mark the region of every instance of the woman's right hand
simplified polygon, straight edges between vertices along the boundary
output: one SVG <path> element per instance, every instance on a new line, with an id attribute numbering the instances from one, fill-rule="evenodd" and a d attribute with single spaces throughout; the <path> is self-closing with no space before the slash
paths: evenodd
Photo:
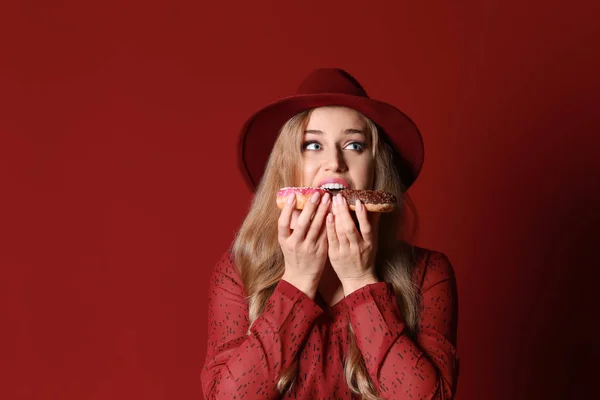
<path id="1" fill-rule="evenodd" d="M 281 212 L 278 223 L 278 240 L 284 255 L 285 263 L 285 271 L 282 278 L 302 291 L 310 298 L 314 299 L 323 270 L 326 262 L 328 251 L 327 232 L 325 228 L 325 218 L 330 208 L 330 193 L 325 193 L 321 199 L 318 192 L 312 196 L 311 201 L 307 202 L 295 222 L 295 227 L 291 227 L 293 215 L 295 210 L 295 195 L 291 194 Z M 290 204 L 290 197 L 293 201 Z"/>

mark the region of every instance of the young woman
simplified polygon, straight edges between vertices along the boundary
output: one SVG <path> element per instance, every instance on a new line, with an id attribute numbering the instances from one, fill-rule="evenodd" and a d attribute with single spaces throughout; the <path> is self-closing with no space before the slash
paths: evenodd
<path id="1" fill-rule="evenodd" d="M 411 245 L 398 234 L 405 224 L 409 204 L 406 192 L 418 176 L 424 160 L 420 132 L 404 114 L 392 106 L 369 98 L 359 83 L 344 70 L 326 69 L 310 73 L 296 94 L 269 105 L 250 118 L 243 128 L 240 144 L 241 166 L 255 195 L 248 214 L 229 249 L 215 267 L 210 282 L 207 355 L 202 373 L 202 386 L 206 399 L 452 399 L 455 393 L 458 375 L 457 336 L 457 294 L 453 267 L 444 253 Z M 393 193 L 399 201 L 392 213 L 369 213 L 358 201 L 354 212 L 340 195 L 315 194 L 302 210 L 296 210 L 292 195 L 281 211 L 276 204 L 276 193 L 281 187 L 320 187 L 333 184 L 353 189 L 373 189 Z"/>

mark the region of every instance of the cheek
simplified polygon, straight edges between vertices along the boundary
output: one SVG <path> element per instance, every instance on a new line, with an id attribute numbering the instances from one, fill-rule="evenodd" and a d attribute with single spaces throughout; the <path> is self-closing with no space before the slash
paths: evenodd
<path id="1" fill-rule="evenodd" d="M 374 189 L 373 184 L 374 186 L 375 167 L 374 163 L 371 163 L 371 164 L 368 169 L 367 180 L 369 189 Z"/>
<path id="2" fill-rule="evenodd" d="M 318 170 L 318 169 L 314 163 L 306 162 L 305 161 L 302 171 L 302 177 L 301 186 L 308 186 L 313 182 L 315 177 Z"/>
<path id="3" fill-rule="evenodd" d="M 369 162 L 356 163 L 352 176 L 353 180 L 358 187 L 366 189 L 372 189 L 373 184 L 374 170 L 374 163 Z"/>

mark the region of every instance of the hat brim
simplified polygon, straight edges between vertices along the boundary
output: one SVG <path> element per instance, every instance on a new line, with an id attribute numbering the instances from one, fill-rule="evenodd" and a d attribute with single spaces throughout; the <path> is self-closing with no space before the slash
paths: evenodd
<path id="1" fill-rule="evenodd" d="M 344 106 L 358 111 L 374 122 L 383 132 L 382 136 L 391 146 L 396 153 L 396 160 L 403 186 L 406 190 L 414 183 L 421 171 L 424 159 L 424 149 L 422 136 L 414 122 L 402 112 L 390 104 L 366 97 L 343 94 L 326 94 L 302 94 L 283 98 L 264 107 L 249 118 L 242 128 L 238 144 L 238 157 L 239 167 L 249 188 L 254 191 L 261 180 L 273 146 L 282 126 L 292 117 L 299 113 L 313 108 L 325 106 Z"/>

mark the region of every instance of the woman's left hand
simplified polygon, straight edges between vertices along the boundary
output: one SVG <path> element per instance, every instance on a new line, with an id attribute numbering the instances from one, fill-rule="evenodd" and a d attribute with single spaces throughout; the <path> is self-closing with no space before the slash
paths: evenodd
<path id="1" fill-rule="evenodd" d="M 375 272 L 375 261 L 377 249 L 378 237 L 377 238 L 380 213 L 368 213 L 363 204 L 358 201 L 355 207 L 360 230 L 358 232 L 347 203 L 344 197 L 338 194 L 334 198 L 332 204 L 333 215 L 328 215 L 327 220 L 328 256 L 333 269 L 342 283 L 345 296 L 365 285 L 378 282 Z"/>

